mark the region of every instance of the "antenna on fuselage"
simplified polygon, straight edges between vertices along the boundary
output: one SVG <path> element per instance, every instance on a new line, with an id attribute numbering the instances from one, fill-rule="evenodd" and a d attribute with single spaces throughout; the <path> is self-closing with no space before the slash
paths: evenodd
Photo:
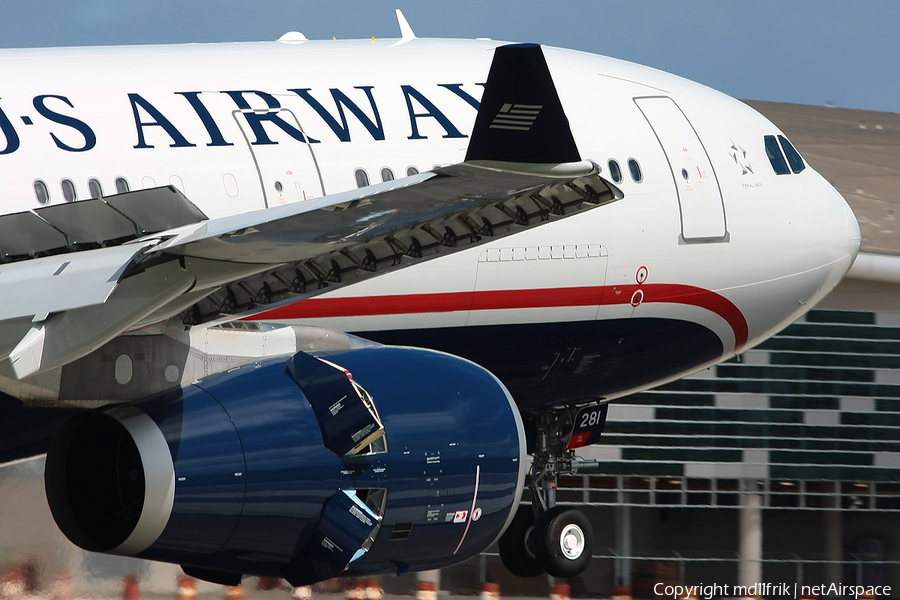
<path id="1" fill-rule="evenodd" d="M 291 43 L 295 44 L 304 42 L 309 40 L 303 33 L 296 31 L 288 31 L 278 39 L 279 42 L 286 43 Z"/>
<path id="2" fill-rule="evenodd" d="M 401 41 L 407 41 L 417 38 L 413 31 L 407 20 L 400 9 L 395 9 L 397 18 L 401 33 Z"/>

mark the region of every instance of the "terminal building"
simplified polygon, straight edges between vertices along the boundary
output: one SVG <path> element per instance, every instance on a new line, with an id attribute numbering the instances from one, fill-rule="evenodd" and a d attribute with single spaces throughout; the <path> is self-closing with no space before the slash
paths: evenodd
<path id="1" fill-rule="evenodd" d="M 900 118 L 895 114 L 756 102 L 751 104 L 784 130 L 810 164 L 839 189 L 857 213 L 863 235 L 862 254 L 847 279 L 817 308 L 773 338 L 730 361 L 662 387 L 613 402 L 600 444 L 579 450 L 579 456 L 598 461 L 591 473 L 559 480 L 558 501 L 584 505 L 595 532 L 594 563 L 581 577 L 569 581 L 573 596 L 600 597 L 629 593 L 636 598 L 660 598 L 658 584 L 751 585 L 755 583 L 815 585 L 834 583 L 892 587 L 891 597 L 900 598 L 900 221 Z M 0 495 L 11 500 L 0 504 L 0 568 L 30 553 L 43 552 L 46 564 L 69 563 L 108 583 L 138 568 L 161 590 L 174 581 L 177 567 L 92 555 L 74 549 L 56 529 L 42 500 L 40 468 L 20 465 L 0 469 Z M 425 578 L 439 579 L 441 589 L 457 593 L 477 592 L 484 581 L 500 582 L 503 595 L 547 596 L 551 582 L 547 578 L 517 579 L 507 573 L 494 552 Z M 386 592 L 413 593 L 415 578 L 384 579 Z"/>
<path id="2" fill-rule="evenodd" d="M 652 598 L 655 583 L 752 585 L 757 582 L 815 585 L 830 583 L 889 585 L 900 594 L 900 313 L 816 310 L 761 346 L 705 372 L 626 399 L 611 406 L 602 442 L 581 454 L 599 461 L 596 474 L 562 481 L 559 499 L 589 504 L 595 530 L 595 553 L 609 566 L 594 570 L 593 590 L 629 585 L 635 597 Z"/>

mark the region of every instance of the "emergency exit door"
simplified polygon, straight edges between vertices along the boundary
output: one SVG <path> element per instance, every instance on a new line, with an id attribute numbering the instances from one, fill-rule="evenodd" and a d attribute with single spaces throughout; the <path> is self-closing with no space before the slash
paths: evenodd
<path id="1" fill-rule="evenodd" d="M 692 125 L 675 102 L 670 97 L 646 97 L 634 99 L 656 135 L 668 161 L 674 182 L 680 209 L 683 241 L 723 241 L 727 234 L 724 205 L 719 183 L 707 152 Z"/>
<path id="2" fill-rule="evenodd" d="M 254 143 L 256 139 L 245 116 L 250 110 L 233 110 L 233 115 L 242 132 L 251 153 L 256 168 L 266 207 L 281 205 L 305 200 L 324 195 L 324 190 L 314 152 L 308 141 L 299 141 L 278 127 L 268 123 L 264 126 L 269 140 L 274 143 Z M 277 112 L 277 117 L 300 132 L 304 131 L 296 115 L 289 109 L 280 108 L 273 112 Z"/>

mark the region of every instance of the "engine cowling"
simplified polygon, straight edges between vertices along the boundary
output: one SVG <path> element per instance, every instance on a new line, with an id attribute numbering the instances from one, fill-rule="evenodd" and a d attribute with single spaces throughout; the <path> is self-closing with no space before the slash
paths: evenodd
<path id="1" fill-rule="evenodd" d="M 84 549 L 178 563 L 202 577 L 226 583 L 242 574 L 284 577 L 297 586 L 341 574 L 358 575 L 439 568 L 474 556 L 496 541 L 513 517 L 524 484 L 525 440 L 519 412 L 505 387 L 491 373 L 464 359 L 427 350 L 381 346 L 315 355 L 304 354 L 248 365 L 203 380 L 182 390 L 140 402 L 82 413 L 65 424 L 48 450 L 45 474 L 47 497 L 54 517 L 66 537 Z"/>

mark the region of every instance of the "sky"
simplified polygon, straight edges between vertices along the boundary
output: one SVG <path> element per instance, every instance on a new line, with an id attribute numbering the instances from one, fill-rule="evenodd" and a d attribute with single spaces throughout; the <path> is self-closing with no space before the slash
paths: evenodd
<path id="1" fill-rule="evenodd" d="M 544 43 L 602 54 L 659 68 L 705 84 L 739 98 L 900 112 L 900 2 L 889 0 L 693 0 L 689 1 L 635 0 L 559 0 L 370 1 L 240 0 L 77 0 L 0 0 L 0 47 L 22 47 L 275 40 L 288 30 L 302 31 L 309 39 L 399 37 L 394 8 L 402 9 L 418 37 L 488 37 L 498 40 Z"/>

